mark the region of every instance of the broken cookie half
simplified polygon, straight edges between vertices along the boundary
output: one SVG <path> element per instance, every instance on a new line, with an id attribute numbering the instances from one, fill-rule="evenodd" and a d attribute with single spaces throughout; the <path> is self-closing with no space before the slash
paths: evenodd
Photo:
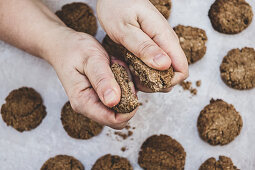
<path id="1" fill-rule="evenodd" d="M 124 67 L 118 64 L 113 64 L 111 67 L 111 69 L 118 84 L 119 84 L 121 91 L 121 98 L 119 103 L 115 106 L 112 109 L 118 113 L 129 113 L 136 109 L 140 104 L 139 105 L 138 99 L 136 95 L 132 90 L 132 83 L 129 77 L 127 72 Z"/>

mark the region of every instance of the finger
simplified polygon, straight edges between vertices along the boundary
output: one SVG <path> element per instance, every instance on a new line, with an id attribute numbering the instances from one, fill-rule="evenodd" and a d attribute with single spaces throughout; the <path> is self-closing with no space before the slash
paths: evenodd
<path id="1" fill-rule="evenodd" d="M 124 46 L 135 55 L 139 58 L 147 65 L 152 68 L 159 70 L 165 70 L 169 68 L 171 64 L 171 61 L 169 57 L 155 42 L 138 27 L 132 25 L 128 25 L 124 28 L 126 28 L 124 35 L 119 39 L 120 43 Z"/>
<path id="2" fill-rule="evenodd" d="M 95 90 L 100 99 L 103 103 L 104 104 L 109 107 L 112 107 L 118 104 L 120 100 L 121 91 L 119 86 L 115 79 L 113 74 L 110 68 L 110 64 L 107 53 L 106 53 L 102 47 L 99 44 L 97 45 L 101 47 L 94 50 L 87 50 L 86 52 L 88 56 L 86 61 L 84 64 L 84 72 L 87 77 Z"/>

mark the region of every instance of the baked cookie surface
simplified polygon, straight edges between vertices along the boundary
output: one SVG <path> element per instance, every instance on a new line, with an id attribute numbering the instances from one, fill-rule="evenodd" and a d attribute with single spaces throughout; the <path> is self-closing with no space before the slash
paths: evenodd
<path id="1" fill-rule="evenodd" d="M 85 169 L 81 162 L 75 158 L 71 156 L 65 155 L 58 155 L 56 156 L 51 158 L 46 161 L 43 165 L 40 170 L 85 170 Z"/>
<path id="2" fill-rule="evenodd" d="M 81 32 L 87 33 L 93 36 L 96 34 L 97 30 L 97 23 L 96 18 L 94 15 L 93 11 L 87 4 L 79 2 L 75 2 L 73 3 L 64 5 L 61 10 L 57 11 L 56 14 L 66 25 L 76 31 Z"/>
<path id="3" fill-rule="evenodd" d="M 216 0 L 212 5 L 209 11 L 209 17 L 211 21 L 213 28 L 217 31 L 221 33 L 230 34 L 234 34 L 238 33 L 242 31 L 249 26 L 252 20 L 253 16 L 253 14 L 251 6 L 244 0 Z"/>
<path id="4" fill-rule="evenodd" d="M 63 107 L 61 113 L 61 120 L 63 127 L 69 136 L 78 139 L 89 139 L 100 134 L 103 128 L 103 126 L 94 121 L 79 113 L 76 113 L 72 108 L 69 101 Z"/>
<path id="5" fill-rule="evenodd" d="M 197 61 L 201 59 L 205 55 L 207 47 L 206 48 L 207 37 L 206 32 L 202 29 L 194 27 L 188 26 L 179 25 L 173 28 L 179 38 L 180 44 L 187 58 L 189 64 L 195 63 Z"/>
<path id="6" fill-rule="evenodd" d="M 242 119 L 240 115 L 236 110 L 233 105 L 229 104 L 224 101 L 220 99 L 215 100 L 211 98 L 210 104 L 208 105 L 201 111 L 197 121 L 197 126 L 200 137 L 205 141 L 212 145 L 225 145 L 231 142 L 239 135 L 243 125 L 243 123 Z"/>
<path id="7" fill-rule="evenodd" d="M 150 0 L 150 1 L 158 10 L 166 19 L 168 19 L 170 15 L 171 9 L 171 0 Z"/>
<path id="8" fill-rule="evenodd" d="M 230 51 L 228 53 L 224 58 L 222 62 L 220 67 L 221 75 L 222 80 L 230 87 L 241 90 L 250 89 L 255 87 L 255 49 L 246 47 L 241 49 L 233 49 Z"/>
<path id="9" fill-rule="evenodd" d="M 186 154 L 182 145 L 175 140 L 170 137 L 171 136 L 163 135 L 154 135 L 145 140 L 145 141 L 142 145 L 139 154 L 138 162 L 140 166 L 144 169 L 157 170 L 183 170 L 185 165 L 185 162 Z"/>
<path id="10" fill-rule="evenodd" d="M 231 158 L 224 156 L 219 156 L 219 160 L 216 160 L 216 159 L 212 157 L 208 159 L 200 166 L 199 170 L 237 170 L 239 169 L 235 166 L 234 165 L 231 159 Z"/>
<path id="11" fill-rule="evenodd" d="M 27 131 L 31 130 L 37 127 L 42 121 L 46 115 L 46 109 L 44 105 L 43 106 L 43 101 L 40 94 L 33 89 L 33 88 L 24 87 L 11 91 L 9 94 L 6 98 L 6 103 L 2 105 L 1 110 L 1 114 L 4 121 L 8 126 L 11 126 L 20 132 Z"/>
<path id="12" fill-rule="evenodd" d="M 108 154 L 101 157 L 96 161 L 91 170 L 133 170 L 133 168 L 130 163 L 126 158 L 115 155 L 112 155 Z"/>

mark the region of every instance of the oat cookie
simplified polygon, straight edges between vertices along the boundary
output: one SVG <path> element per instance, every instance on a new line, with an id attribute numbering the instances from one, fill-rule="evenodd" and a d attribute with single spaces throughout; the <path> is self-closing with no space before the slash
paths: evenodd
<path id="1" fill-rule="evenodd" d="M 224 101 L 220 99 L 215 100 L 211 98 L 210 104 L 208 105 L 201 111 L 197 121 L 197 126 L 200 137 L 205 141 L 212 145 L 225 145 L 231 142 L 232 141 L 239 135 L 243 125 L 243 123 L 242 119 L 240 115 L 236 110 L 233 105 L 229 104 Z"/>
<path id="2" fill-rule="evenodd" d="M 242 49 L 233 49 L 230 51 L 228 53 L 224 58 L 220 67 L 221 75 L 222 78 L 225 83 L 230 87 L 241 90 L 250 89 L 255 87 L 255 49 L 246 47 Z"/>
<path id="3" fill-rule="evenodd" d="M 180 44 L 187 58 L 189 64 L 195 63 L 195 62 L 199 60 L 205 55 L 207 46 L 206 48 L 207 37 L 206 32 L 202 29 L 194 27 L 188 26 L 179 25 L 173 28 L 179 38 L 180 42 Z"/>
<path id="4" fill-rule="evenodd" d="M 132 92 L 131 83 L 132 83 L 129 78 L 127 73 L 124 67 L 118 64 L 113 64 L 111 67 L 111 69 L 115 77 L 115 78 L 119 85 L 121 89 L 121 99 L 119 103 L 115 106 L 112 109 L 116 111 L 118 113 L 129 113 L 131 112 L 139 106 L 139 103 L 136 95 Z"/>
<path id="5" fill-rule="evenodd" d="M 37 127 L 42 121 L 46 115 L 46 109 L 44 105 L 43 106 L 43 101 L 39 93 L 34 90 L 33 88 L 24 87 L 11 91 L 9 94 L 6 98 L 6 103 L 2 105 L 1 110 L 2 117 L 5 123 L 9 126 L 11 126 L 20 132 L 27 131 L 31 130 Z"/>
<path id="6" fill-rule="evenodd" d="M 166 135 L 154 135 L 150 137 L 142 144 L 142 145 L 141 149 L 139 153 L 138 163 L 143 169 L 154 170 L 184 170 L 186 154 L 182 145 L 175 140 L 170 137 Z"/>
<path id="7" fill-rule="evenodd" d="M 61 119 L 63 127 L 70 137 L 72 137 L 78 139 L 89 139 L 100 134 L 103 128 L 103 126 L 94 121 L 79 113 L 76 113 L 72 108 L 69 101 L 63 106 L 61 114 Z"/>
<path id="8" fill-rule="evenodd" d="M 93 36 L 96 34 L 97 30 L 97 23 L 96 18 L 94 15 L 93 11 L 87 4 L 79 2 L 75 2 L 73 3 L 64 5 L 61 10 L 57 11 L 56 14 L 67 26 L 75 30 L 75 31 L 87 33 Z"/>
<path id="9" fill-rule="evenodd" d="M 150 1 L 159 11 L 166 19 L 168 19 L 170 15 L 171 9 L 171 0 L 150 0 Z"/>
<path id="10" fill-rule="evenodd" d="M 130 163 L 126 158 L 115 155 L 113 155 L 107 154 L 98 159 L 95 163 L 92 168 L 92 170 L 133 170 L 133 168 Z"/>
<path id="11" fill-rule="evenodd" d="M 225 156 L 219 156 L 219 160 L 217 162 L 216 159 L 212 157 L 208 159 L 200 166 L 199 170 L 237 170 L 239 169 L 235 166 L 234 165 L 231 159 Z"/>
<path id="12" fill-rule="evenodd" d="M 51 158 L 46 161 L 43 165 L 40 170 L 85 170 L 85 169 L 81 162 L 75 158 L 71 156 L 65 155 L 58 155 L 56 156 Z"/>
<path id="13" fill-rule="evenodd" d="M 213 28 L 217 31 L 221 33 L 230 34 L 234 34 L 238 33 L 242 31 L 249 26 L 252 20 L 253 16 L 253 14 L 251 6 L 244 0 L 216 0 L 212 5 L 209 11 L 209 17 L 211 21 Z"/>

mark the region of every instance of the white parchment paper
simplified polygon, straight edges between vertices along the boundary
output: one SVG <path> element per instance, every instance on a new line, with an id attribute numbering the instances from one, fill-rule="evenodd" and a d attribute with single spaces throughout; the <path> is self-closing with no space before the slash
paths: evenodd
<path id="1" fill-rule="evenodd" d="M 192 97 L 190 93 L 182 90 L 179 86 L 175 87 L 171 93 L 165 94 L 149 94 L 139 93 L 140 101 L 144 103 L 136 115 L 129 123 L 136 128 L 132 137 L 125 140 L 117 140 L 114 135 L 107 136 L 106 133 L 115 132 L 106 126 L 100 135 L 89 140 L 75 140 L 67 135 L 62 126 L 60 119 L 60 112 L 63 105 L 68 99 L 52 67 L 43 60 L 30 55 L 0 41 L 0 106 L 4 103 L 5 98 L 11 90 L 24 86 L 29 86 L 35 88 L 43 97 L 45 106 L 47 107 L 47 115 L 39 127 L 29 132 L 20 133 L 5 124 L 0 117 L 0 170 L 38 170 L 48 158 L 60 154 L 66 154 L 74 156 L 78 159 L 85 165 L 86 169 L 90 169 L 96 160 L 103 155 L 109 153 L 127 157 L 130 161 L 135 169 L 140 169 L 137 161 L 139 149 L 144 140 L 151 135 L 156 134 L 167 134 L 179 141 L 183 146 L 187 154 L 185 169 L 190 170 L 196 170 L 208 158 L 212 156 L 217 157 L 220 155 L 230 156 L 237 167 L 243 170 L 255 170 L 255 90 L 240 91 L 229 88 L 223 82 L 220 77 L 219 67 L 222 60 L 229 50 L 233 48 L 241 48 L 245 46 L 255 47 L 255 24 L 254 20 L 246 30 L 239 34 L 235 35 L 225 35 L 214 31 L 208 18 L 208 11 L 214 0 L 172 0 L 172 11 L 169 23 L 173 26 L 180 24 L 199 27 L 205 30 L 209 39 L 207 45 L 208 49 L 204 58 L 195 64 L 190 66 L 190 81 L 202 80 L 202 84 L 198 91 L 198 95 Z M 218 98 L 223 99 L 229 103 L 233 104 L 240 113 L 244 121 L 244 125 L 240 135 L 231 143 L 225 146 L 211 146 L 200 139 L 197 132 L 196 121 L 200 111 L 204 106 L 208 104 L 211 98 Z M 72 2 L 74 0 L 43 0 L 54 12 L 59 9 L 64 4 Z M 96 37 L 100 42 L 105 34 L 101 27 Z M 84 0 L 95 10 L 96 0 Z M 255 13 L 255 2 L 252 0 L 247 0 L 253 7 Z M 119 149 L 123 146 L 127 146 L 128 150 L 123 152 Z"/>

